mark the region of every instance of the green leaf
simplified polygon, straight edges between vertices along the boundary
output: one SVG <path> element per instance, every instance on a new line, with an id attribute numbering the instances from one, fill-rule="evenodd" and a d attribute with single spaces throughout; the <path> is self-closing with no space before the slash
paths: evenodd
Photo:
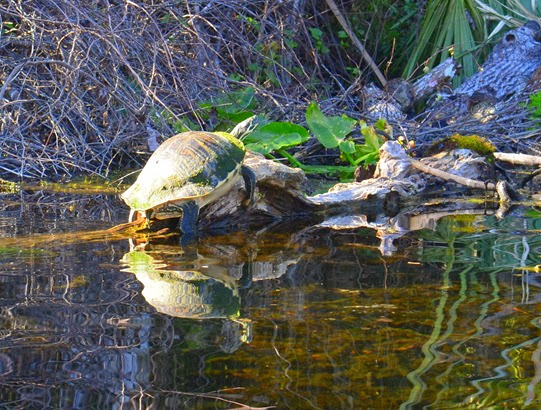
<path id="1" fill-rule="evenodd" d="M 247 65 L 247 69 L 250 71 L 255 72 L 259 70 L 260 68 L 259 64 L 255 63 L 250 63 Z"/>
<path id="2" fill-rule="evenodd" d="M 178 121 L 174 121 L 172 125 L 173 128 L 176 133 L 180 133 L 190 131 L 195 128 L 190 128 L 185 124 L 181 121 L 177 120 Z"/>
<path id="3" fill-rule="evenodd" d="M 340 141 L 339 144 L 340 152 L 348 154 L 352 154 L 356 153 L 356 145 L 354 141 L 348 140 L 346 141 Z"/>
<path id="4" fill-rule="evenodd" d="M 216 111 L 219 117 L 229 120 L 235 123 L 238 123 L 254 115 L 255 114 L 251 111 L 245 111 L 229 112 L 220 108 L 216 107 Z"/>
<path id="5" fill-rule="evenodd" d="M 306 120 L 310 130 L 322 145 L 326 148 L 334 148 L 338 147 L 340 141 L 344 140 L 345 136 L 351 132 L 357 121 L 346 116 L 327 117 L 323 114 L 316 103 L 311 103 L 306 112 Z"/>
<path id="6" fill-rule="evenodd" d="M 201 103 L 199 105 L 204 111 L 209 112 L 215 107 L 216 112 L 220 118 L 236 123 L 240 122 L 254 115 L 253 110 L 255 107 L 254 88 L 247 87 L 239 90 L 227 92 L 212 99 Z"/>
<path id="7" fill-rule="evenodd" d="M 284 41 L 287 47 L 294 49 L 298 47 L 298 43 L 290 39 L 286 38 Z"/>
<path id="8" fill-rule="evenodd" d="M 380 118 L 374 125 L 376 129 L 383 131 L 386 131 L 386 129 L 388 126 L 388 124 L 386 120 L 382 118 Z"/>
<path id="9" fill-rule="evenodd" d="M 317 28 L 309 28 L 310 33 L 313 39 L 317 40 L 321 40 L 323 33 L 321 29 Z"/>
<path id="10" fill-rule="evenodd" d="M 377 162 L 379 158 L 377 153 L 371 152 L 370 152 L 358 158 L 355 162 L 357 165 L 362 163 L 367 164 L 372 164 Z"/>
<path id="11" fill-rule="evenodd" d="M 367 147 L 373 151 L 379 151 L 379 149 L 382 144 L 382 142 L 378 136 L 374 128 L 366 126 L 361 128 L 361 132 L 364 137 L 365 137 L 365 144 Z"/>
<path id="12" fill-rule="evenodd" d="M 303 127 L 296 124 L 285 122 L 272 122 L 256 129 L 244 138 L 244 143 L 247 149 L 264 154 L 268 154 L 273 151 L 290 148 L 301 144 L 307 141 L 309 137 L 308 131 Z"/>

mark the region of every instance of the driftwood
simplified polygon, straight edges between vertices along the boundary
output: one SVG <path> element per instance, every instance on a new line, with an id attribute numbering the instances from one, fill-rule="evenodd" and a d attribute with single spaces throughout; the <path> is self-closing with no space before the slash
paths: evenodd
<path id="1" fill-rule="evenodd" d="M 387 142 L 381 147 L 379 161 L 374 178 L 358 182 L 337 184 L 326 193 L 307 197 L 302 190 L 306 180 L 303 171 L 266 159 L 261 155 L 249 153 L 244 163 L 255 172 L 257 182 L 256 186 L 255 203 L 251 205 L 247 204 L 247 196 L 244 185 L 240 179 L 227 194 L 201 210 L 199 226 L 203 230 L 238 230 L 250 227 L 263 228 L 289 221 L 290 224 L 298 224 L 309 226 L 324 224 L 326 220 L 339 217 L 350 222 L 360 215 L 373 215 L 380 214 L 392 217 L 401 211 L 403 203 L 411 202 L 420 195 L 435 187 L 441 191 L 441 179 L 455 182 L 476 189 L 498 191 L 507 203 L 508 194 L 502 191 L 505 187 L 498 187 L 494 184 L 481 182 L 485 172 L 486 160 L 466 150 L 456 150 L 448 155 L 437 158 L 427 158 L 420 161 L 411 159 L 397 142 Z M 160 222 L 152 222 L 153 229 L 162 229 Z M 174 221 L 171 226 L 176 226 L 178 222 Z"/>
<path id="2" fill-rule="evenodd" d="M 361 91 L 361 96 L 363 100 L 364 115 L 372 119 L 384 118 L 393 121 L 402 121 L 406 119 L 408 111 L 416 104 L 423 101 L 434 93 L 439 92 L 443 89 L 450 89 L 451 81 L 455 76 L 459 69 L 458 63 L 453 58 L 449 58 L 443 62 L 428 73 L 417 80 L 412 84 L 404 79 L 393 79 L 387 82 L 382 90 L 374 84 L 367 84 Z"/>
<path id="3" fill-rule="evenodd" d="M 497 160 L 506 162 L 517 165 L 534 166 L 541 166 L 541 157 L 530 155 L 525 154 L 505 153 L 497 152 L 493 154 Z"/>
<path id="4" fill-rule="evenodd" d="M 453 78 L 456 75 L 459 68 L 457 61 L 452 58 L 448 58 L 433 69 L 427 74 L 415 81 L 413 85 L 413 90 L 415 97 L 415 101 L 416 103 L 423 100 L 431 95 L 435 92 L 441 90 L 445 87 L 449 87 Z"/>
<path id="5" fill-rule="evenodd" d="M 397 86 L 381 89 L 370 83 L 360 91 L 363 102 L 363 115 L 370 119 L 386 118 L 403 131 L 409 138 L 415 140 L 418 152 L 422 152 L 436 139 L 456 133 L 468 135 L 475 134 L 486 136 L 497 146 L 500 151 L 515 152 L 519 151 L 536 155 L 541 154 L 537 141 L 541 138 L 536 121 L 529 117 L 529 112 L 524 107 L 528 100 L 528 95 L 541 89 L 541 44 L 538 40 L 539 24 L 532 21 L 519 28 L 509 31 L 495 47 L 479 71 L 453 91 L 450 84 L 458 69 L 456 62 L 450 58 L 410 85 L 405 80 L 390 80 L 389 84 L 394 82 Z M 409 107 L 428 99 L 427 108 L 413 117 L 409 113 Z M 405 94 L 414 100 L 405 105 L 401 98 Z"/>
<path id="6" fill-rule="evenodd" d="M 508 32 L 494 48 L 480 70 L 454 91 L 453 95 L 470 97 L 476 93 L 483 91 L 491 93 L 497 101 L 505 100 L 524 91 L 531 80 L 534 74 L 541 64 L 541 45 L 537 36 L 541 28 L 538 22 L 530 21 L 523 26 Z"/>
<path id="7" fill-rule="evenodd" d="M 255 204 L 247 205 L 247 196 L 243 183 L 239 180 L 229 193 L 202 209 L 198 225 L 201 232 L 238 232 L 243 236 L 270 230 L 297 232 L 296 236 L 300 238 L 320 235 L 320 230 L 348 230 L 364 227 L 376 230 L 380 243 L 379 249 L 383 255 L 392 255 L 396 250 L 395 240 L 413 230 L 434 227 L 439 218 L 457 213 L 478 214 L 492 214 L 501 219 L 514 203 L 513 191 L 505 181 L 485 183 L 487 160 L 465 149 L 454 150 L 448 153 L 418 160 L 410 158 L 398 143 L 390 141 L 381 146 L 379 161 L 373 178 L 358 182 L 336 184 L 326 193 L 308 196 L 304 192 L 305 177 L 304 172 L 264 158 L 258 154 L 248 153 L 244 163 L 255 172 L 257 182 Z M 442 181 L 456 183 L 481 191 L 496 191 L 500 202 L 486 198 L 484 203 L 454 200 L 456 192 L 452 190 L 453 184 L 446 184 L 442 190 Z M 178 220 L 168 221 L 151 222 L 151 228 L 158 233 L 150 234 L 147 240 L 177 232 Z M 120 231 L 133 228 L 133 224 L 120 225 Z M 439 199 L 431 201 L 426 198 L 437 195 Z M 166 231 L 161 223 L 170 223 Z M 119 234 L 118 229 L 107 233 Z"/>

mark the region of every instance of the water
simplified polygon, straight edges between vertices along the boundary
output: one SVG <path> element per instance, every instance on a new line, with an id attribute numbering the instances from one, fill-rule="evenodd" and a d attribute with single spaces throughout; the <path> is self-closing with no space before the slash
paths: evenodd
<path id="1" fill-rule="evenodd" d="M 14 409 L 243 408 L 339 409 L 460 408 L 541 408 L 541 301 L 540 282 L 541 220 L 524 216 L 521 208 L 502 221 L 492 216 L 475 215 L 441 218 L 434 229 L 424 229 L 395 240 L 396 252 L 382 257 L 377 235 L 371 230 L 346 231 L 330 235 L 329 231 L 255 232 L 202 238 L 197 246 L 179 247 L 175 238 L 146 242 L 85 232 L 107 228 L 126 219 L 127 211 L 114 199 L 103 197 L 69 197 L 34 194 L 3 201 L 0 224 L 0 407 Z"/>

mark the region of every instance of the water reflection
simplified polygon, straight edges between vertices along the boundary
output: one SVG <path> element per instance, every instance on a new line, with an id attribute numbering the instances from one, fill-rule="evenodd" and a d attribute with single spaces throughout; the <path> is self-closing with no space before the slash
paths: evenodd
<path id="1" fill-rule="evenodd" d="M 182 248 L 176 242 L 156 241 L 130 247 L 128 241 L 109 238 L 65 242 L 39 239 L 41 234 L 55 232 L 55 227 L 93 229 L 117 222 L 90 218 L 83 221 L 68 213 L 39 211 L 29 223 L 34 207 L 24 206 L 24 213 L 8 212 L 16 227 L 0 230 L 0 402 L 4 408 L 229 408 L 246 406 L 288 408 L 539 408 L 541 404 L 541 278 L 536 267 L 541 264 L 541 221 L 516 214 L 503 220 L 479 215 L 440 218 L 433 227 L 402 235 L 391 255 L 381 255 L 379 236 L 369 229 L 339 231 L 255 232 L 201 238 L 195 246 Z"/>
<path id="2" fill-rule="evenodd" d="M 175 317 L 197 319 L 224 319 L 221 333 L 226 338 L 220 346 L 224 352 L 233 353 L 244 342 L 251 342 L 251 324 L 249 320 L 240 319 L 240 306 L 239 283 L 250 281 L 248 267 L 238 280 L 224 267 L 220 265 L 220 260 L 203 257 L 196 253 L 188 256 L 178 247 L 145 245 L 132 250 L 124 255 L 121 262 L 127 265 L 125 271 L 134 273 L 144 287 L 141 293 L 147 302 L 159 312 Z M 239 270 L 234 267 L 232 274 Z"/>

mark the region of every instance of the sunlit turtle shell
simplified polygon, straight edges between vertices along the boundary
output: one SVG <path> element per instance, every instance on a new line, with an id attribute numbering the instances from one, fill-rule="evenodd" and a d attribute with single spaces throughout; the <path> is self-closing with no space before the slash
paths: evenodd
<path id="1" fill-rule="evenodd" d="M 213 201 L 226 193 L 231 187 L 240 173 L 245 153 L 245 148 L 241 141 L 226 133 L 188 132 L 173 136 L 160 145 L 150 158 L 134 184 L 120 196 L 133 211 L 145 213 L 147 217 L 161 219 L 179 216 L 186 212 L 183 207 L 185 203 L 195 204 L 197 209 Z"/>

